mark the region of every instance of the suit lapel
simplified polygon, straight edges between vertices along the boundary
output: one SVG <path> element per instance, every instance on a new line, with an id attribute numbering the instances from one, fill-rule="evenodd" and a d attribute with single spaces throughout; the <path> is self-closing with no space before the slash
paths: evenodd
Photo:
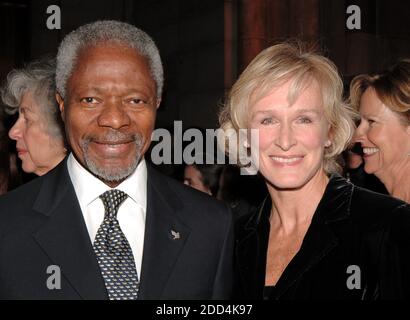
<path id="1" fill-rule="evenodd" d="M 238 240 L 235 250 L 235 254 L 237 258 L 236 264 L 236 268 L 241 286 L 241 294 L 245 294 L 247 298 L 254 299 L 262 299 L 263 288 L 265 282 L 266 260 L 269 232 L 269 216 L 271 207 L 270 203 L 266 198 L 258 211 L 249 219 L 249 218 L 237 228 Z"/>
<path id="2" fill-rule="evenodd" d="M 349 208 L 352 192 L 352 185 L 346 182 L 346 180 L 337 175 L 333 175 L 330 180 L 323 196 L 317 208 L 299 251 L 291 261 L 280 278 L 276 286 L 275 295 L 277 299 L 284 294 L 309 270 L 317 265 L 320 261 L 328 256 L 330 252 L 336 248 L 339 244 L 339 240 L 334 230 L 333 224 L 345 221 L 349 218 Z"/>
<path id="3" fill-rule="evenodd" d="M 316 265 L 332 251 L 338 244 L 338 239 L 333 230 L 333 223 L 342 222 L 349 218 L 349 208 L 352 192 L 352 185 L 338 175 L 333 175 L 330 180 L 322 199 L 318 206 L 302 244 L 301 248 L 285 269 L 275 287 L 275 297 L 279 298 L 289 290 L 293 284 L 309 270 Z M 261 208 L 244 223 L 243 227 L 239 226 L 237 233 L 238 244 L 236 248 L 237 266 L 244 291 L 252 299 L 262 299 L 265 281 L 266 265 L 266 258 L 269 235 L 269 216 L 272 205 L 269 196 L 261 206 Z"/>
<path id="4" fill-rule="evenodd" d="M 173 270 L 175 263 L 185 244 L 190 234 L 190 230 L 177 216 L 177 211 L 182 208 L 182 204 L 180 200 L 158 173 L 148 166 L 147 206 L 146 223 L 142 266 L 139 299 L 159 299 Z"/>
<path id="5" fill-rule="evenodd" d="M 338 240 L 337 238 L 329 226 L 313 220 L 303 241 L 301 248 L 285 269 L 276 286 L 275 295 L 277 299 L 284 294 L 309 270 L 314 267 L 332 251 L 338 244 Z"/>
<path id="6" fill-rule="evenodd" d="M 34 238 L 53 263 L 61 268 L 62 274 L 82 299 L 107 299 L 107 295 L 105 287 L 82 214 L 67 169 L 66 161 L 64 161 L 48 175 L 41 188 L 33 209 L 48 217 L 43 226 L 33 234 Z"/>

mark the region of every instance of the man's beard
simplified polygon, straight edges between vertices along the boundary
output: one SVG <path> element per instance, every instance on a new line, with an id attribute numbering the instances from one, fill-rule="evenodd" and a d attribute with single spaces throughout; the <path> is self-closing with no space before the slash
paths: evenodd
<path id="1" fill-rule="evenodd" d="M 144 143 L 144 138 L 139 133 L 129 135 L 116 131 L 110 131 L 109 133 L 102 136 L 88 136 L 83 139 L 80 144 L 84 157 L 85 164 L 89 171 L 103 181 L 112 182 L 121 182 L 131 175 L 137 167 L 140 160 L 143 155 L 142 150 Z M 91 141 L 101 141 L 115 143 L 126 141 L 135 143 L 136 155 L 128 167 L 119 167 L 115 166 L 106 168 L 101 167 L 90 157 L 88 148 Z"/>

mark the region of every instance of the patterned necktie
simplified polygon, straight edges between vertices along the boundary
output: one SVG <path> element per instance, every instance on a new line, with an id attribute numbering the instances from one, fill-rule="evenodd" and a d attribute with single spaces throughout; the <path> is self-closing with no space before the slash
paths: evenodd
<path id="1" fill-rule="evenodd" d="M 117 217 L 117 213 L 120 206 L 127 197 L 127 194 L 119 190 L 114 189 L 101 194 L 100 198 L 103 202 L 105 210 L 104 219 L 98 231 L 93 245 L 110 300 L 132 300 L 138 298 L 139 283 L 138 276 L 131 247 L 121 229 Z"/>

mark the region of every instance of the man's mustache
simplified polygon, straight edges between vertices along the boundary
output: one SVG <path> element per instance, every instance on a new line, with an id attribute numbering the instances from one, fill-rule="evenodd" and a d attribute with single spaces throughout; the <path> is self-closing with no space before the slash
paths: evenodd
<path id="1" fill-rule="evenodd" d="M 91 142 L 99 143 L 104 144 L 117 144 L 130 143 L 136 141 L 140 142 L 143 139 L 141 134 L 135 133 L 129 134 L 118 131 L 110 131 L 108 132 L 103 134 L 95 135 L 97 134 L 92 134 L 88 135 L 83 138 L 83 142 L 87 144 Z"/>

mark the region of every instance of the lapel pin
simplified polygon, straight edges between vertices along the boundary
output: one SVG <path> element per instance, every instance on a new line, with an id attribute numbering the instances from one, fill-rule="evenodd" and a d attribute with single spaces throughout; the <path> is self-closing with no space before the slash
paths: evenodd
<path id="1" fill-rule="evenodd" d="M 172 240 L 176 240 L 180 239 L 180 233 L 173 230 L 171 230 Z"/>

